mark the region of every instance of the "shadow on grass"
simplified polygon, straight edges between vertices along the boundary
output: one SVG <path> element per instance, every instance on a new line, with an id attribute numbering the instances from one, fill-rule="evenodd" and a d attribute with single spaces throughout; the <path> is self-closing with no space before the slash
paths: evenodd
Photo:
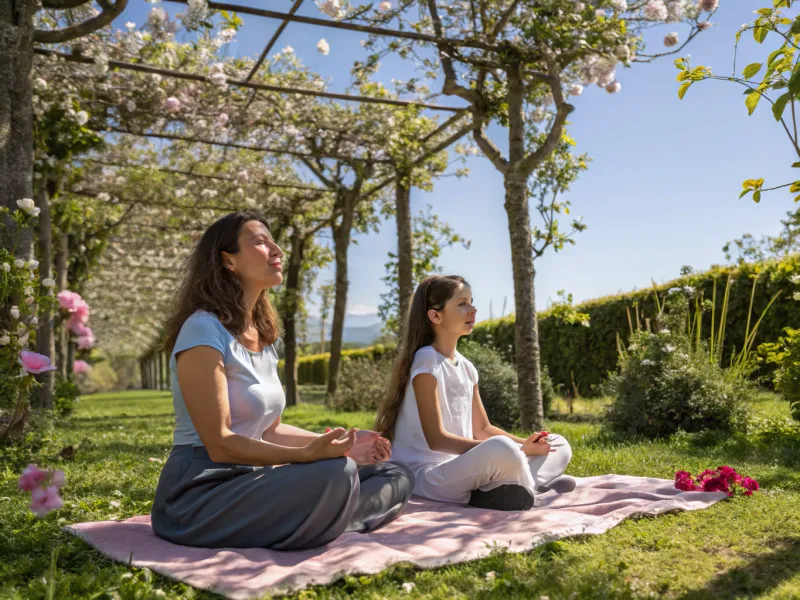
<path id="1" fill-rule="evenodd" d="M 779 586 L 782 582 L 791 578 L 800 571 L 800 538 L 788 538 L 775 542 L 775 549 L 771 552 L 757 555 L 744 565 L 733 568 L 717 576 L 700 589 L 692 590 L 681 595 L 679 600 L 702 600 L 713 598 L 721 600 L 761 595 Z"/>

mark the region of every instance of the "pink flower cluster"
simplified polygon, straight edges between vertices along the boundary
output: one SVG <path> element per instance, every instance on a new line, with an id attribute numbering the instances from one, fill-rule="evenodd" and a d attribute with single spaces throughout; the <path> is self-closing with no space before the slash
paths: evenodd
<path id="1" fill-rule="evenodd" d="M 20 489 L 31 494 L 31 503 L 29 507 L 32 512 L 41 518 L 51 511 L 62 507 L 63 502 L 58 490 L 65 484 L 65 477 L 63 471 L 58 470 L 54 471 L 42 470 L 35 464 L 31 464 L 23 470 L 18 483 Z"/>
<path id="2" fill-rule="evenodd" d="M 725 492 L 729 497 L 740 491 L 746 496 L 751 496 L 754 491 L 758 491 L 760 487 L 757 481 L 749 477 L 744 477 L 728 466 L 721 466 L 714 470 L 708 468 L 696 476 L 684 470 L 677 471 L 675 477 L 675 487 L 680 490 L 687 491 Z"/>
<path id="3" fill-rule="evenodd" d="M 52 365 L 49 357 L 35 352 L 22 350 L 20 353 L 18 361 L 24 371 L 29 374 L 37 374 L 54 370 L 58 367 Z"/>
<path id="4" fill-rule="evenodd" d="M 87 373 L 91 370 L 91 366 L 86 361 L 82 360 L 73 360 L 73 373 L 82 375 Z"/>
<path id="5" fill-rule="evenodd" d="M 90 310 L 89 306 L 86 302 L 78 293 L 67 290 L 63 290 L 57 296 L 61 310 L 71 314 L 66 324 L 67 328 L 77 337 L 77 347 L 82 350 L 91 348 L 95 342 L 95 338 L 91 329 L 87 326 Z"/>

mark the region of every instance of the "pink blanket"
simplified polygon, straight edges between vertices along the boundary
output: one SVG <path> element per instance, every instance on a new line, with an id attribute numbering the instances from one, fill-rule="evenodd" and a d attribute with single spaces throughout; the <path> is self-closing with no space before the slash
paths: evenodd
<path id="1" fill-rule="evenodd" d="M 397 562 L 408 562 L 425 568 L 475 559 L 488 555 L 494 546 L 506 547 L 509 551 L 522 552 L 548 541 L 574 535 L 603 533 L 631 515 L 640 514 L 654 515 L 679 510 L 695 510 L 705 508 L 726 497 L 725 493 L 679 492 L 670 480 L 614 475 L 580 478 L 576 491 L 562 495 L 552 492 L 540 495 L 540 505 L 527 512 L 499 512 L 428 501 L 414 497 L 400 518 L 370 534 L 347 533 L 325 547 L 304 551 L 274 551 L 263 549 L 208 549 L 179 546 L 158 538 L 152 533 L 149 516 L 137 516 L 121 522 L 86 522 L 65 528 L 114 560 L 153 570 L 196 587 L 211 590 L 232 599 L 260 597 L 267 593 L 296 591 L 310 584 L 327 584 L 346 574 L 378 572 Z"/>

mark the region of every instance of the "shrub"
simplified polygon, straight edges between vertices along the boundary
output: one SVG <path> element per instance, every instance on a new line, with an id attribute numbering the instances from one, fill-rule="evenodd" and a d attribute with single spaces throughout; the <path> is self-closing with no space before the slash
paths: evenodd
<path id="1" fill-rule="evenodd" d="M 574 307 L 590 316 L 590 328 L 563 322 L 549 310 L 539 313 L 539 332 L 542 364 L 547 366 L 555 383 L 572 390 L 572 374 L 582 396 L 588 396 L 596 392 L 609 371 L 615 371 L 618 363 L 615 341 L 618 333 L 625 344 L 629 341 L 630 329 L 626 308 L 630 309 L 633 327 L 638 317 L 644 329 L 647 319 L 653 319 L 658 312 L 651 287 L 589 301 Z M 761 323 L 756 341 L 776 340 L 787 325 L 800 323 L 800 303 L 793 298 L 800 293 L 800 282 L 796 282 L 800 269 L 800 254 L 778 260 L 728 267 L 715 267 L 705 273 L 693 273 L 657 286 L 662 299 L 669 289 L 689 286 L 706 300 L 713 299 L 715 282 L 717 286 L 717 315 L 721 308 L 725 283 L 730 274 L 734 277 L 726 319 L 725 352 L 724 361 L 728 360 L 730 351 L 743 348 L 749 316 L 752 325 L 777 291 L 783 291 Z M 507 361 L 514 363 L 515 341 L 515 321 L 512 315 L 477 324 L 469 339 L 498 349 Z M 701 336 L 707 338 L 710 332 L 710 313 L 705 313 Z M 759 274 L 752 309 L 750 305 L 753 274 Z M 769 372 L 765 369 L 759 373 L 765 375 Z"/>
<path id="2" fill-rule="evenodd" d="M 508 430 L 519 428 L 519 412 L 517 376 L 514 366 L 504 360 L 500 352 L 477 343 L 466 340 L 459 345 L 459 351 L 475 365 L 479 375 L 479 388 L 482 401 L 492 424 Z M 543 402 L 545 414 L 549 413 L 554 395 L 553 385 L 547 371 L 543 368 L 542 379 Z"/>
<path id="3" fill-rule="evenodd" d="M 334 408 L 345 411 L 357 411 L 361 410 L 372 411 L 376 410 L 387 391 L 393 365 L 393 353 L 384 354 L 378 361 L 366 357 L 350 358 L 342 362 L 339 383 L 334 400 Z"/>
<path id="4" fill-rule="evenodd" d="M 55 385 L 54 396 L 54 407 L 58 416 L 62 417 L 70 415 L 73 411 L 79 399 L 79 390 L 77 385 L 72 379 L 63 379 L 59 377 Z"/>
<path id="5" fill-rule="evenodd" d="M 607 411 L 607 422 L 615 432 L 627 435 L 641 435 L 651 438 L 666 437 L 678 431 L 693 432 L 705 430 L 735 431 L 745 429 L 747 418 L 745 398 L 752 385 L 730 370 L 722 369 L 717 362 L 710 359 L 708 351 L 702 343 L 695 347 L 677 322 L 677 331 L 665 329 L 655 334 L 645 331 L 636 332 L 627 351 L 622 353 L 618 371 L 610 376 L 606 391 L 616 398 Z"/>
<path id="6" fill-rule="evenodd" d="M 759 348 L 759 353 L 764 362 L 775 365 L 777 369 L 773 375 L 773 383 L 777 392 L 781 394 L 792 403 L 800 401 L 800 329 L 785 328 L 785 337 L 780 337 L 777 343 L 762 344 Z"/>

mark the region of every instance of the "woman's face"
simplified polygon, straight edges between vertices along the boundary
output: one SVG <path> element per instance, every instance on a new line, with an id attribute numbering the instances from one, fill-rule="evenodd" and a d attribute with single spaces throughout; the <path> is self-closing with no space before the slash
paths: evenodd
<path id="1" fill-rule="evenodd" d="M 438 327 L 439 331 L 454 334 L 461 336 L 471 334 L 474 328 L 477 310 L 472 304 L 473 300 L 470 286 L 460 283 L 451 299 L 447 301 L 442 311 L 429 310 L 429 315 L 433 323 Z"/>
<path id="2" fill-rule="evenodd" d="M 240 231 L 238 241 L 239 251 L 235 254 L 223 253 L 223 258 L 243 285 L 251 285 L 262 288 L 270 288 L 280 285 L 283 280 L 281 260 L 284 254 L 275 242 L 266 226 L 258 220 L 250 220 L 243 224 Z"/>

